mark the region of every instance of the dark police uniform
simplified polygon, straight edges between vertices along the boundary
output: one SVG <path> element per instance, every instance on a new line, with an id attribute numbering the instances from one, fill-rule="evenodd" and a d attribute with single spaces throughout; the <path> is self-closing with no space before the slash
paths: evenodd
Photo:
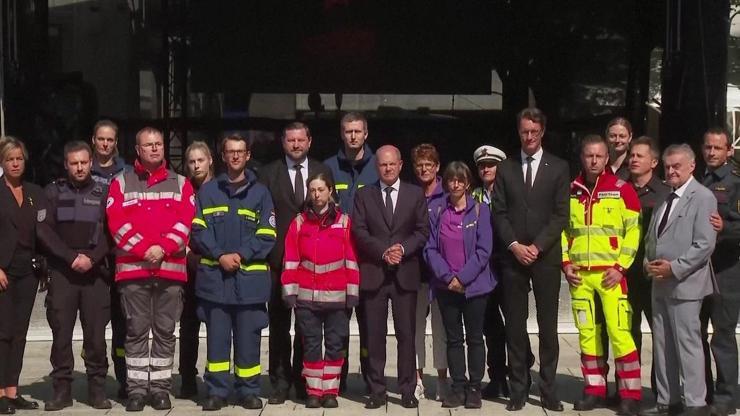
<path id="1" fill-rule="evenodd" d="M 119 398 L 125 398 L 126 394 L 126 377 L 127 369 L 125 361 L 125 351 L 124 344 L 126 336 L 126 323 L 121 308 L 120 295 L 116 289 L 115 284 L 111 284 L 111 289 L 110 293 L 111 301 L 111 329 L 112 333 L 111 348 L 111 354 L 116 378 L 119 383 L 119 387 L 118 394 Z M 97 160 L 93 159 L 93 164 L 91 170 L 93 180 L 106 186 L 109 186 L 113 178 L 118 174 L 132 169 L 130 165 L 126 164 L 123 159 L 119 157 L 115 157 L 113 166 L 105 168 L 101 167 Z M 105 262 L 112 275 L 112 268 L 115 264 L 115 257 L 112 253 Z"/>
<path id="2" fill-rule="evenodd" d="M 197 198 L 197 210 L 192 229 L 194 248 L 202 257 L 198 266 L 195 291 L 198 299 L 198 315 L 207 325 L 207 365 L 204 378 L 209 394 L 225 401 L 232 389 L 232 380 L 230 373 L 232 335 L 233 333 L 235 389 L 240 399 L 257 401 L 256 396 L 259 392 L 261 330 L 269 325 L 266 304 L 271 296 L 271 278 L 267 257 L 276 242 L 275 215 L 270 194 L 265 186 L 256 182 L 256 176 L 247 169 L 245 182 L 237 185 L 231 184 L 225 174 L 204 184 L 200 189 Z M 239 253 L 242 262 L 236 272 L 226 272 L 219 266 L 219 258 L 225 253 Z"/>
<path id="3" fill-rule="evenodd" d="M 702 182 L 713 192 L 717 200 L 719 213 L 724 222 L 723 231 L 719 233 L 712 260 L 718 286 L 718 293 L 705 300 L 708 305 L 702 307 L 702 336 L 705 344 L 707 339 L 707 318 L 711 317 L 714 331 L 711 341 L 711 350 L 716 362 L 717 372 L 716 386 L 712 386 L 711 372 L 707 371 L 707 395 L 710 396 L 713 389 L 713 403 L 724 407 L 730 411 L 734 410 L 734 394 L 738 378 L 738 354 L 735 334 L 740 307 L 740 172 L 729 163 L 711 172 L 707 172 Z M 705 351 L 707 368 L 711 369 L 710 357 L 705 345 Z"/>
<path id="4" fill-rule="evenodd" d="M 53 333 L 53 340 L 50 359 L 53 369 L 51 373 L 55 391 L 68 392 L 73 378 L 74 358 L 72 348 L 72 335 L 79 310 L 84 335 L 83 350 L 90 394 L 104 398 L 105 380 L 108 369 L 106 353 L 105 328 L 110 319 L 110 289 L 111 277 L 109 271 L 101 266 L 110 251 L 110 246 L 105 228 L 105 202 L 108 187 L 91 179 L 80 185 L 65 179 L 60 179 L 44 188 L 49 203 L 48 222 L 51 230 L 42 240 L 51 254 L 48 259 L 51 276 L 46 302 L 47 319 Z M 87 255 L 93 263 L 93 269 L 83 274 L 74 271 L 70 267 L 79 252 Z"/>

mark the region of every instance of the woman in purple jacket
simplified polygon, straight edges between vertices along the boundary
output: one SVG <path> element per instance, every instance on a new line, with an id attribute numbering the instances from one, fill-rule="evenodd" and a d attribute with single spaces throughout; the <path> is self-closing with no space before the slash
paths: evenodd
<path id="1" fill-rule="evenodd" d="M 438 301 L 447 337 L 447 353 L 449 370 L 452 380 L 452 394 L 448 394 L 441 406 L 451 408 L 463 405 L 467 408 L 481 408 L 481 382 L 485 369 L 485 351 L 483 333 L 483 325 L 487 296 L 496 285 L 496 278 L 490 268 L 489 260 L 492 250 L 491 214 L 487 205 L 477 203 L 469 194 L 472 178 L 471 172 L 464 162 L 451 162 L 445 169 L 442 180 L 448 198 L 436 201 L 429 207 L 430 237 L 424 251 L 424 258 L 432 273 L 430 284 Z M 469 380 L 466 376 L 465 342 L 467 342 L 467 357 Z"/>

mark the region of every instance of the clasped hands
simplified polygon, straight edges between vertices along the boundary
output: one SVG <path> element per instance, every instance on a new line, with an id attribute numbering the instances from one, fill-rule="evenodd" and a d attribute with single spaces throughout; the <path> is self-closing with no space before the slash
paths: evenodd
<path id="1" fill-rule="evenodd" d="M 670 263 L 668 260 L 662 259 L 658 259 L 646 263 L 644 268 L 649 277 L 659 280 L 663 280 L 671 278 L 673 275 Z"/>
<path id="2" fill-rule="evenodd" d="M 227 253 L 229 254 L 224 254 L 219 257 L 219 263 L 221 268 L 225 271 L 230 273 L 235 271 L 239 269 L 241 261 L 241 256 L 237 253 Z"/>
<path id="3" fill-rule="evenodd" d="M 82 274 L 86 273 L 93 267 L 93 263 L 91 259 L 86 255 L 82 253 L 78 253 L 77 256 L 70 265 L 71 269 L 78 273 Z"/>
<path id="4" fill-rule="evenodd" d="M 612 288 L 621 282 L 623 276 L 621 272 L 614 268 L 609 268 L 604 271 L 602 279 L 602 287 L 607 290 Z M 577 273 L 580 268 L 579 266 L 572 264 L 568 264 L 563 269 L 566 279 L 571 287 L 579 287 L 582 283 L 582 279 Z"/>
<path id="5" fill-rule="evenodd" d="M 401 263 L 404 251 L 400 243 L 397 243 L 386 249 L 382 256 L 383 261 L 390 266 L 397 265 Z"/>
<path id="6" fill-rule="evenodd" d="M 539 254 L 539 250 L 534 244 L 526 245 L 518 243 L 514 243 L 511 247 L 511 250 L 518 262 L 522 264 L 527 266 L 533 264 L 537 259 Z"/>

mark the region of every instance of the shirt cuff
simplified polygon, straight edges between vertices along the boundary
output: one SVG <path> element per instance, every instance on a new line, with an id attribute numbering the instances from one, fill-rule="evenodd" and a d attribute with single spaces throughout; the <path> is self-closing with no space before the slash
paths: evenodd
<path id="1" fill-rule="evenodd" d="M 519 242 L 518 241 L 514 241 L 508 245 L 507 250 L 511 250 L 514 245 L 519 244 Z"/>

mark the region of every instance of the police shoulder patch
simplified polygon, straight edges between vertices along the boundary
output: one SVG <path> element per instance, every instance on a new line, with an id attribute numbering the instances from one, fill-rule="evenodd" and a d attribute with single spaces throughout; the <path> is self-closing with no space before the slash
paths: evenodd
<path id="1" fill-rule="evenodd" d="M 37 222 L 39 222 L 39 223 L 44 221 L 46 217 L 46 209 L 41 209 L 37 211 Z"/>

